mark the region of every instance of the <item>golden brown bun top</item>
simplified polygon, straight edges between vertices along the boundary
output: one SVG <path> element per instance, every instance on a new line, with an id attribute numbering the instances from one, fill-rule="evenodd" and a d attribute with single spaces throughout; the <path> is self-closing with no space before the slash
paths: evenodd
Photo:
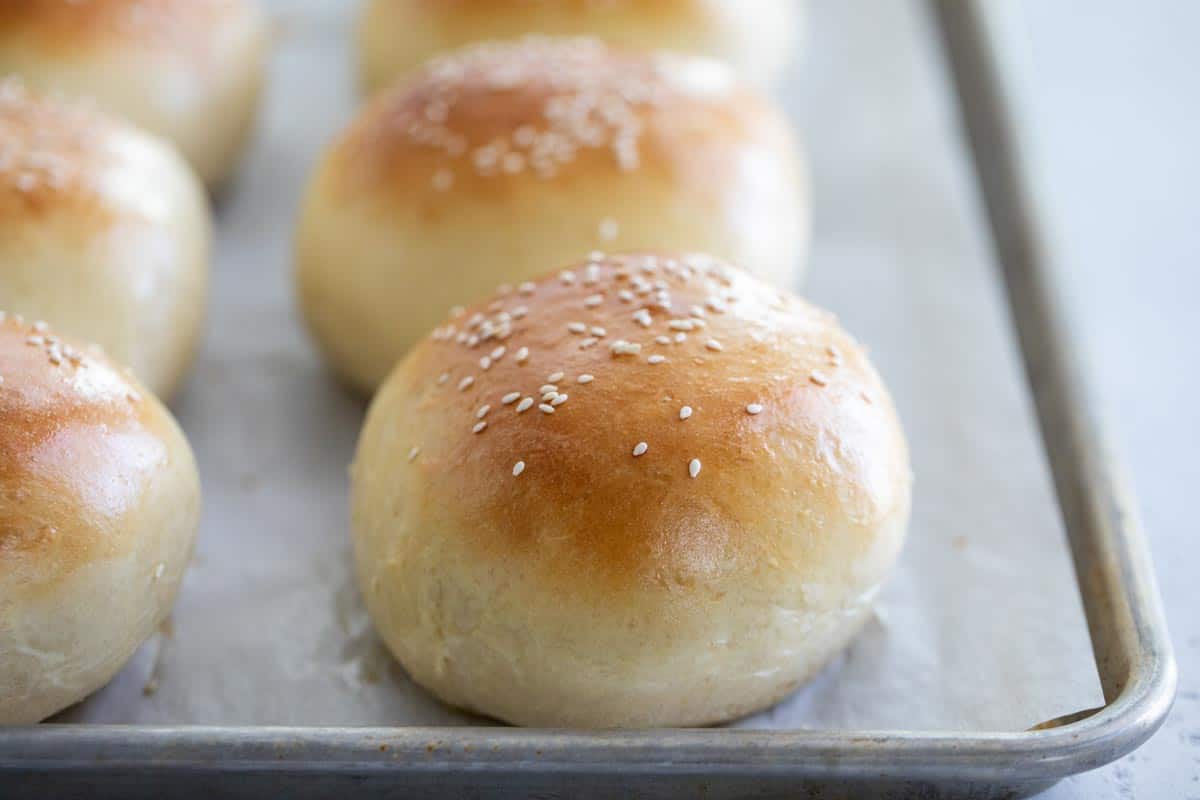
<path id="1" fill-rule="evenodd" d="M 134 47 L 158 53 L 197 56 L 207 55 L 210 29 L 246 8 L 246 0 L 0 0 L 0 37 L 49 51 L 58 51 L 69 56 L 81 49 Z"/>
<path id="2" fill-rule="evenodd" d="M 60 339 L 42 322 L 32 323 L 0 312 L 0 571 L 41 584 L 96 558 L 126 551 L 132 530 L 123 524 L 125 516 L 135 511 L 145 485 L 171 456 L 166 439 L 174 424 L 153 396 L 99 353 Z"/>
<path id="3" fill-rule="evenodd" d="M 729 148 L 760 143 L 768 147 L 792 148 L 789 130 L 779 114 L 758 94 L 737 81 L 729 67 L 705 58 L 663 54 L 649 55 L 619 52 L 594 39 L 529 37 L 515 42 L 475 45 L 429 62 L 415 77 L 377 96 L 337 144 L 331 163 L 343 186 L 363 190 L 393 188 L 402 195 L 412 195 L 414 179 L 451 196 L 460 191 L 503 192 L 507 184 L 521 179 L 569 179 L 592 175 L 710 169 L 714 163 L 726 164 Z M 709 175 L 719 185 L 720 175 Z"/>
<path id="4" fill-rule="evenodd" d="M 83 106 L 37 96 L 26 90 L 21 82 L 14 78 L 0 79 L 0 207 L 7 218 L 20 209 L 33 214 L 53 203 L 67 202 L 93 192 L 91 181 L 93 168 L 103 157 L 105 141 L 117 127 L 113 120 Z"/>
<path id="5" fill-rule="evenodd" d="M 477 537 L 477 547 L 498 557 L 535 559 L 549 577 L 594 576 L 604 584 L 687 582 L 753 574 L 762 568 L 799 569 L 819 553 L 840 552 L 853 570 L 853 553 L 866 551 L 885 519 L 907 511 L 910 476 L 906 445 L 889 396 L 863 351 L 831 315 L 707 256 L 593 255 L 588 263 L 519 287 L 504 287 L 493 299 L 457 314 L 414 349 L 388 379 L 371 411 L 413 433 L 396 462 L 414 473 L 405 483 L 418 487 L 409 499 L 420 506 L 452 508 L 465 535 Z M 542 386 L 563 395 L 567 400 L 543 399 Z"/>
<path id="6" fill-rule="evenodd" d="M 109 226 L 117 213 L 132 213 L 155 200 L 145 195 L 140 185 L 145 169 L 129 180 L 123 177 L 122 167 L 136 161 L 142 149 L 163 147 L 159 142 L 126 123 L 82 104 L 30 92 L 16 78 L 0 79 L 0 226 L 10 230 L 22 219 L 36 220 L 61 209 L 72 209 L 72 223 L 80 234 Z"/>

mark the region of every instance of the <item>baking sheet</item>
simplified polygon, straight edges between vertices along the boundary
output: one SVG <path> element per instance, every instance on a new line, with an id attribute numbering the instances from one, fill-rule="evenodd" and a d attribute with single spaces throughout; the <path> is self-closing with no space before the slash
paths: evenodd
<path id="1" fill-rule="evenodd" d="M 867 346 L 890 384 L 909 436 L 917 479 L 910 538 L 897 573 L 882 594 L 877 614 L 853 646 L 814 681 L 773 710 L 736 723 L 748 727 L 873 729 L 1012 730 L 1103 703 L 1077 590 L 966 159 L 929 21 L 918 4 L 858 1 L 807 5 L 805 54 L 778 93 L 803 129 L 813 161 L 816 225 L 808 296 L 834 310 Z M 409 682 L 374 637 L 354 586 L 349 552 L 346 469 L 366 406 L 330 380 L 303 331 L 291 298 L 291 230 L 307 173 L 323 146 L 353 114 L 352 5 L 338 0 L 275 0 L 278 41 L 258 136 L 238 180 L 220 201 L 210 316 L 203 353 L 174 409 L 197 451 L 206 501 L 196 557 L 171 620 L 109 687 L 56 719 L 71 722 L 248 725 L 461 725 L 487 722 L 443 707 Z"/>

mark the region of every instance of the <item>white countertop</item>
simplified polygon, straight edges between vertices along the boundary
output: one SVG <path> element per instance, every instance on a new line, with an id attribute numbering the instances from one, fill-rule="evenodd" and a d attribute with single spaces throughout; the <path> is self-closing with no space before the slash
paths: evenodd
<path id="1" fill-rule="evenodd" d="M 1200 448 L 1200 319 L 1195 310 L 1200 291 L 1200 53 L 1194 41 L 1200 26 L 1200 3 L 1165 0 L 1138 3 L 1102 0 L 1082 6 L 1063 0 L 1022 0 L 1036 78 L 1033 88 L 1042 166 L 1061 268 L 1070 272 L 1092 370 L 1108 408 L 1110 422 L 1140 499 L 1144 525 L 1149 535 L 1180 671 L 1180 693 L 1169 720 L 1147 745 L 1114 765 L 1066 781 L 1042 796 L 1048 800 L 1128 798 L 1200 799 L 1200 586 L 1196 574 L 1196 525 L 1191 508 L 1200 475 L 1194 456 Z"/>

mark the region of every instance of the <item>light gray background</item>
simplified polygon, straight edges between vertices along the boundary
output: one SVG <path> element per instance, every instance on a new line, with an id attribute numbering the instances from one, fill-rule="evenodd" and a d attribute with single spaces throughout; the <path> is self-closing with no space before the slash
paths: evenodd
<path id="1" fill-rule="evenodd" d="M 1180 696 L 1166 725 L 1145 747 L 1112 766 L 1067 781 L 1044 795 L 1045 800 L 1200 799 L 1200 578 L 1197 574 L 1197 524 L 1193 508 L 1200 478 L 1195 459 L 1200 447 L 1200 116 L 1200 4 L 1191 0 L 1091 0 L 1023 0 L 1024 34 L 1030 39 L 1035 81 L 1032 87 L 1042 171 L 1061 268 L 1070 273 L 1093 372 L 1107 402 L 1109 416 L 1141 501 L 1180 668 Z"/>

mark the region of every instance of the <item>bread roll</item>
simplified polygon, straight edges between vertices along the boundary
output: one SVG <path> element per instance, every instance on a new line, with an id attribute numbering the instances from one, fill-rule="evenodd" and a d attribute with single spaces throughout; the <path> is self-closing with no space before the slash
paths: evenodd
<path id="1" fill-rule="evenodd" d="M 858 631 L 903 542 L 909 513 L 911 477 L 905 440 L 886 389 L 862 350 L 827 313 L 706 256 L 596 255 L 588 264 L 504 291 L 447 320 L 402 360 L 375 398 L 361 435 L 352 474 L 353 535 L 359 584 L 377 631 L 412 677 L 447 703 L 521 725 L 579 727 L 693 726 L 721 722 L 770 706 L 808 679 Z"/>
<path id="2" fill-rule="evenodd" d="M 198 520 L 200 486 L 190 447 L 172 418 L 155 397 L 104 357 L 54 335 L 43 323 L 31 324 L 0 313 L 0 724 L 30 724 L 78 702 L 107 682 L 169 613 L 190 556 Z"/>
<path id="3" fill-rule="evenodd" d="M 169 145 L 105 114 L 33 96 L 15 81 L 0 81 L 0 309 L 52 322 L 63 333 L 101 345 L 120 363 L 128 364 L 151 390 L 166 398 L 174 391 L 192 358 L 205 308 L 210 238 L 210 220 L 206 197 L 192 172 Z"/>
<path id="4" fill-rule="evenodd" d="M 531 34 L 566 36 L 591 35 L 623 48 L 645 51 L 669 50 L 712 57 L 729 62 L 753 82 L 766 83 L 774 79 L 791 58 L 800 25 L 799 0 L 500 0 L 452 0 L 443 3 L 426 0 L 368 0 L 359 27 L 360 75 L 364 89 L 373 93 L 405 75 L 429 58 L 451 49 L 490 40 L 516 39 Z"/>
<path id="5" fill-rule="evenodd" d="M 736 81 L 727 68 L 704 58 L 618 55 L 596 40 L 527 39 L 515 44 L 483 45 L 433 62 L 414 81 L 378 97 L 334 144 L 311 181 L 303 207 L 296 248 L 300 300 L 309 325 L 336 370 L 360 390 L 372 391 L 410 346 L 433 327 L 448 306 L 481 298 L 499 283 L 523 281 L 599 248 L 704 249 L 784 286 L 795 281 L 807 240 L 807 207 L 800 156 L 786 119 L 760 96 Z"/>
<path id="6" fill-rule="evenodd" d="M 266 53 L 266 24 L 253 0 L 12 0 L 0 3 L 0 76 L 10 72 L 21 76 L 31 87 L 94 99 L 97 105 L 173 142 L 208 186 L 218 185 L 230 172 L 245 142 L 257 109 Z"/>

